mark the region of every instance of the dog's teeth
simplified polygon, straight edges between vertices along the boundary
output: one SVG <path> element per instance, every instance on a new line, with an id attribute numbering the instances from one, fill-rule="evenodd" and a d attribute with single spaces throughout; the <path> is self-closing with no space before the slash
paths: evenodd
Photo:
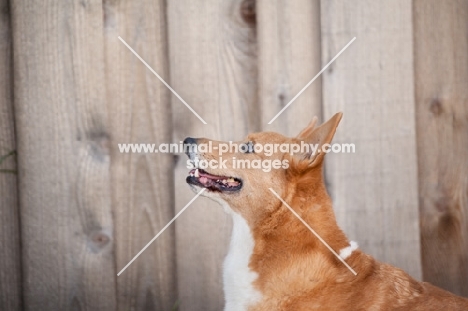
<path id="1" fill-rule="evenodd" d="M 194 176 L 197 178 L 200 177 L 199 170 L 197 169 L 196 168 Z"/>
<path id="2" fill-rule="evenodd" d="M 227 182 L 234 182 L 236 181 L 232 178 L 227 179 Z"/>

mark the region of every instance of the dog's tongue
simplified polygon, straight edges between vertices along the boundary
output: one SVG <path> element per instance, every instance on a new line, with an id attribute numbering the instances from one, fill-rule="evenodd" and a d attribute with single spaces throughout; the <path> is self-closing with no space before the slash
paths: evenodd
<path id="1" fill-rule="evenodd" d="M 233 187 L 238 186 L 239 183 L 232 178 L 229 178 L 218 176 L 207 174 L 202 174 L 201 172 L 200 176 L 199 181 L 204 184 L 205 184 L 210 180 L 217 180 L 217 181 L 221 180 L 226 185 L 231 186 Z"/>
<path id="2" fill-rule="evenodd" d="M 198 174 L 198 179 L 201 184 L 207 185 L 210 181 L 217 182 L 221 181 L 225 186 L 235 187 L 239 185 L 239 182 L 235 180 L 236 179 L 230 177 L 220 176 L 210 174 L 205 171 L 198 169 L 194 169 L 190 171 L 190 173 L 195 175 L 196 177 Z"/>
<path id="3" fill-rule="evenodd" d="M 213 175 L 212 175 L 204 171 L 200 170 L 199 169 L 200 180 L 202 180 L 202 178 L 216 180 L 221 179 L 224 177 Z"/>

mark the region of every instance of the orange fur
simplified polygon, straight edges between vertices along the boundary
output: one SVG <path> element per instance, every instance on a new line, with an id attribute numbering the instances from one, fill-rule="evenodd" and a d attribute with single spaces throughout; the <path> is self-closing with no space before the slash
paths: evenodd
<path id="1" fill-rule="evenodd" d="M 246 221 L 251 231 L 255 243 L 248 267 L 258 275 L 253 285 L 261 294 L 261 300 L 248 307 L 253 311 L 296 310 L 468 310 L 468 299 L 459 297 L 429 284 L 416 281 L 403 271 L 387 264 L 381 263 L 359 250 L 353 251 L 346 261 L 358 274 L 354 275 L 267 189 L 272 188 L 337 252 L 349 245 L 349 241 L 336 222 L 331 201 L 323 181 L 322 167 L 324 154 L 314 155 L 306 154 L 292 155 L 276 153 L 269 157 L 262 153 L 256 154 L 227 153 L 223 155 L 223 159 L 229 159 L 227 169 L 210 169 L 208 173 L 223 176 L 235 176 L 243 181 L 242 190 L 234 193 L 214 192 L 206 195 L 227 202 L 232 210 L 242 216 Z M 336 114 L 333 118 L 319 127 L 315 128 L 315 120 L 295 138 L 288 138 L 275 133 L 258 133 L 249 135 L 245 141 L 264 144 L 269 143 L 296 143 L 302 141 L 321 144 L 330 143 L 341 118 L 341 114 Z M 239 159 L 287 159 L 291 166 L 285 170 L 273 170 L 268 173 L 254 169 L 235 169 L 232 165 L 232 157 Z M 219 158 L 215 153 L 198 153 L 199 157 L 209 160 Z M 209 143 L 208 139 L 198 139 L 196 143 Z M 216 147 L 220 142 L 211 141 Z"/>

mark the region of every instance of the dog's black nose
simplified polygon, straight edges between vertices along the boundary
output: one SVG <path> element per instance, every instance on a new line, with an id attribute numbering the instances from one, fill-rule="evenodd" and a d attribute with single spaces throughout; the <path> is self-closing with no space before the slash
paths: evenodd
<path id="1" fill-rule="evenodd" d="M 190 157 L 190 153 L 195 151 L 195 150 L 197 143 L 197 139 L 189 137 L 187 137 L 183 142 L 184 147 L 184 151 L 187 156 Z"/>
<path id="2" fill-rule="evenodd" d="M 184 139 L 183 143 L 184 145 L 188 145 L 197 144 L 197 140 L 194 138 L 188 137 Z"/>

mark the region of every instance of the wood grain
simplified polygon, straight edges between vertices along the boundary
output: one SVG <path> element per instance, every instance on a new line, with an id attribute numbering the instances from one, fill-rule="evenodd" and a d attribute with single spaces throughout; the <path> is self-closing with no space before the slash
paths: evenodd
<path id="1" fill-rule="evenodd" d="M 414 4 L 414 18 L 416 98 L 418 151 L 419 191 L 420 201 L 423 275 L 424 279 L 455 293 L 468 296 L 468 164 L 468 36 L 468 1 L 422 1 L 416 0 Z"/>
<path id="2" fill-rule="evenodd" d="M 14 51 L 14 94 L 17 129 L 22 240 L 24 310 L 116 310 L 113 222 L 111 216 L 109 138 L 104 77 L 102 7 L 102 1 L 44 2 L 12 1 Z"/>
<path id="3" fill-rule="evenodd" d="M 259 94 L 261 117 L 261 129 L 279 132 L 285 135 L 296 136 L 316 115 L 321 119 L 322 112 L 321 105 L 321 94 L 322 86 L 320 76 L 269 126 L 268 123 L 321 69 L 320 18 L 320 2 L 316 0 L 311 1 L 307 0 L 292 1 L 280 0 L 258 0 L 258 6 Z"/>
<path id="4" fill-rule="evenodd" d="M 254 129 L 259 117 L 256 95 L 257 79 L 256 54 L 256 19 L 255 12 L 248 2 L 235 0 L 225 1 L 183 1 L 168 1 L 169 40 L 171 85 L 195 110 L 208 124 L 204 125 L 176 98 L 172 96 L 172 102 L 174 129 L 174 141 L 178 142 L 187 137 L 207 137 L 218 140 L 239 140 Z M 227 251 L 231 226 L 230 216 L 226 215 L 219 205 L 201 196 L 176 220 L 178 282 L 180 310 L 221 310 L 224 305 L 222 279 L 222 263 Z M 184 181 L 188 172 L 186 165 L 186 155 L 180 154 L 175 172 L 175 205 L 178 212 L 194 195 Z"/>
<path id="5" fill-rule="evenodd" d="M 22 309 L 21 292 L 21 269 L 20 246 L 19 212 L 17 186 L 16 165 L 16 157 L 15 153 L 16 147 L 13 110 L 12 55 L 12 40 L 10 23 L 9 4 L 7 0 L 0 0 L 0 7 L 0 238 L 0 287 L 0 310 L 18 310 Z"/>
<path id="6" fill-rule="evenodd" d="M 132 1 L 105 0 L 51 1 L 0 0 L 0 156 L 18 150 L 0 164 L 0 310 L 172 310 L 177 303 L 180 310 L 221 310 L 223 306 L 222 265 L 229 243 L 231 221 L 218 204 L 201 197 L 119 277 L 115 276 L 194 195 L 184 181 L 187 173 L 185 154 L 120 154 L 118 143 L 178 143 L 186 137 L 207 137 L 219 140 L 241 140 L 247 133 L 266 130 L 294 136 L 316 115 L 323 121 L 338 111 L 345 112 L 333 142 L 355 144 L 356 154 L 327 154 L 326 179 L 340 226 L 368 253 L 457 294 L 468 296 L 468 103 L 468 2 L 459 0 L 371 1 L 268 0 Z M 203 125 L 116 37 L 122 36 L 209 124 Z M 358 39 L 271 125 L 266 125 L 354 35 Z"/>
<path id="7" fill-rule="evenodd" d="M 328 154 L 326 175 L 339 223 L 350 238 L 358 242 L 362 249 L 379 259 L 404 269 L 417 279 L 421 279 L 420 244 L 417 187 L 417 171 L 414 94 L 412 35 L 412 11 L 411 2 L 401 0 L 397 1 L 321 1 L 322 45 L 322 63 L 325 64 L 356 35 L 357 39 L 323 74 L 323 95 L 325 120 L 339 110 L 345 113 L 335 136 L 334 143 L 354 143 L 357 151 L 353 154 Z"/>
<path id="8" fill-rule="evenodd" d="M 117 272 L 121 270 L 174 216 L 173 179 L 174 160 L 171 154 L 125 154 L 119 152 L 118 143 L 139 143 L 158 144 L 171 142 L 172 119 L 171 121 L 169 91 L 117 37 L 121 36 L 163 79 L 169 80 L 167 45 L 167 29 L 165 17 L 165 1 L 148 1 L 106 1 L 104 8 L 104 24 L 108 109 L 113 112 L 110 117 L 112 161 L 111 167 L 113 208 L 115 220 Z M 118 310 L 171 310 L 177 301 L 175 259 L 175 231 L 173 226 L 165 231 L 141 256 L 118 277 L 117 288 Z"/>

